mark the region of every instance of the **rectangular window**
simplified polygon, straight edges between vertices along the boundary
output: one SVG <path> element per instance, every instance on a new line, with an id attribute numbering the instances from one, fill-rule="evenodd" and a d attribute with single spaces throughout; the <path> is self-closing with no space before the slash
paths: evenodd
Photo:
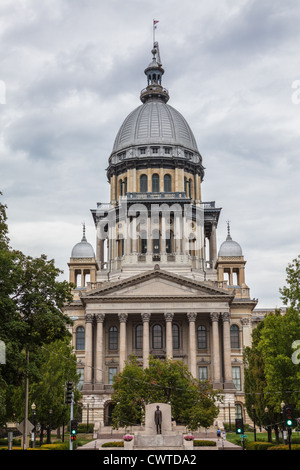
<path id="1" fill-rule="evenodd" d="M 158 154 L 158 152 L 159 148 L 157 147 L 153 147 L 152 150 L 153 155 L 154 154 Z"/>
<path id="2" fill-rule="evenodd" d="M 232 376 L 233 382 L 235 386 L 236 390 L 240 391 L 242 389 L 241 386 L 241 368 L 238 366 L 233 366 L 232 369 Z"/>
<path id="3" fill-rule="evenodd" d="M 139 150 L 140 154 L 145 154 L 146 152 L 146 148 L 140 148 Z"/>
<path id="4" fill-rule="evenodd" d="M 77 369 L 77 373 L 79 376 L 79 381 L 77 385 L 77 388 L 78 390 L 82 390 L 83 385 L 84 381 L 84 368 L 79 368 Z"/>
<path id="5" fill-rule="evenodd" d="M 113 378 L 117 373 L 117 368 L 115 367 L 109 367 L 108 374 L 108 384 L 111 385 L 113 384 Z"/>
<path id="6" fill-rule="evenodd" d="M 200 381 L 204 381 L 208 379 L 208 373 L 207 368 L 206 366 L 202 366 L 200 367 L 199 368 L 199 379 Z"/>
<path id="7" fill-rule="evenodd" d="M 164 150 L 165 154 L 170 154 L 171 152 L 171 148 L 167 147 L 165 147 Z"/>

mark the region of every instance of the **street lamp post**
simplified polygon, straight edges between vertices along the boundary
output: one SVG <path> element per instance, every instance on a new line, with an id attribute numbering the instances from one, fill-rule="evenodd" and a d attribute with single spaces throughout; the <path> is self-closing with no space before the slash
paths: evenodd
<path id="1" fill-rule="evenodd" d="M 256 441 L 256 421 L 255 423 L 256 418 L 256 414 L 255 405 L 252 405 L 253 415 L 254 432 L 254 441 Z"/>
<path id="2" fill-rule="evenodd" d="M 35 421 L 36 407 L 35 403 L 32 403 L 31 407 L 32 413 L 32 423 L 34 427 L 33 426 L 32 435 L 32 448 L 36 447 L 35 446 Z"/>
<path id="3" fill-rule="evenodd" d="M 266 405 L 264 412 L 265 410 L 267 421 L 267 428 L 268 438 L 268 442 L 272 442 L 271 437 L 270 427 L 269 422 L 269 409 Z"/>
<path id="4" fill-rule="evenodd" d="M 51 438 L 52 422 L 52 409 L 50 409 L 49 412 L 49 442 L 51 445 Z"/>

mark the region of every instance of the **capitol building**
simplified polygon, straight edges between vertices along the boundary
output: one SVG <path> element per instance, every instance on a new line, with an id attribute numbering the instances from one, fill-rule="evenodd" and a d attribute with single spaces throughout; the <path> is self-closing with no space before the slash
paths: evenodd
<path id="1" fill-rule="evenodd" d="M 221 209 L 212 201 L 206 201 L 202 193 L 202 186 L 205 170 L 195 137 L 187 121 L 169 102 L 169 92 L 162 84 L 164 72 L 161 61 L 158 43 L 154 42 L 149 65 L 145 68 L 146 86 L 140 93 L 141 104 L 129 113 L 121 125 L 108 158 L 107 177 L 110 187 L 110 202 L 97 202 L 91 212 L 95 225 L 95 249 L 87 239 L 84 227 L 81 241 L 73 247 L 69 261 L 69 279 L 76 287 L 73 291 L 73 301 L 64 311 L 73 319 L 72 342 L 76 355 L 82 395 L 82 422 L 94 422 L 98 428 L 110 425 L 112 407 L 111 394 L 114 375 L 122 371 L 130 355 L 136 355 L 142 367 L 147 367 L 150 355 L 157 358 L 172 358 L 183 362 L 197 379 L 210 381 L 214 388 L 222 391 L 225 400 L 220 407 L 220 421 L 228 422 L 240 417 L 248 420 L 244 404 L 243 347 L 251 345 L 251 334 L 255 324 L 254 309 L 258 301 L 251 298 L 245 275 L 246 262 L 241 246 L 234 240 L 233 229 L 228 222 L 228 236 L 218 248 L 216 237 Z"/>

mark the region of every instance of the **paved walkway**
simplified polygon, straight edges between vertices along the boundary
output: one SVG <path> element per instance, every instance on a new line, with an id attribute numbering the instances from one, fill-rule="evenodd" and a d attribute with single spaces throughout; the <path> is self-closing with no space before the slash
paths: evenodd
<path id="1" fill-rule="evenodd" d="M 226 440 L 222 444 L 222 439 L 211 435 L 206 434 L 201 436 L 197 433 L 197 437 L 195 436 L 196 439 L 207 440 L 211 440 L 216 441 L 217 445 L 212 447 L 207 447 L 195 446 L 192 451 L 209 450 L 243 450 L 240 446 L 233 444 Z M 123 439 L 121 435 L 119 436 L 115 436 L 98 438 L 93 441 L 78 448 L 78 450 L 111 450 L 116 451 L 121 450 L 125 451 L 123 447 L 102 447 L 102 444 L 108 442 L 117 442 Z M 147 451 L 147 448 L 143 449 Z M 156 449 L 159 451 L 159 448 Z"/>

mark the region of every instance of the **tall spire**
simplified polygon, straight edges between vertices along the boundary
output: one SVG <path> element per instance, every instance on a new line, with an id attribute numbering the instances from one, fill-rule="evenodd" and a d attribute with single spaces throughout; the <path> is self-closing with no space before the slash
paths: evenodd
<path id="1" fill-rule="evenodd" d="M 155 36 L 154 32 L 156 27 L 155 24 L 159 21 L 153 20 L 153 47 L 151 51 L 152 55 L 152 60 L 144 72 L 147 77 L 147 85 L 146 89 L 142 90 L 140 98 L 143 103 L 150 98 L 159 99 L 165 102 L 169 101 L 169 95 L 168 90 L 162 87 L 162 76 L 164 73 L 161 62 L 158 42 L 155 40 Z"/>
<path id="2" fill-rule="evenodd" d="M 83 229 L 83 234 L 81 242 L 82 240 L 82 242 L 87 241 L 85 233 L 85 222 L 82 223 Z"/>
<path id="3" fill-rule="evenodd" d="M 232 238 L 230 232 L 230 222 L 228 219 L 227 224 L 227 240 L 232 240 Z"/>

